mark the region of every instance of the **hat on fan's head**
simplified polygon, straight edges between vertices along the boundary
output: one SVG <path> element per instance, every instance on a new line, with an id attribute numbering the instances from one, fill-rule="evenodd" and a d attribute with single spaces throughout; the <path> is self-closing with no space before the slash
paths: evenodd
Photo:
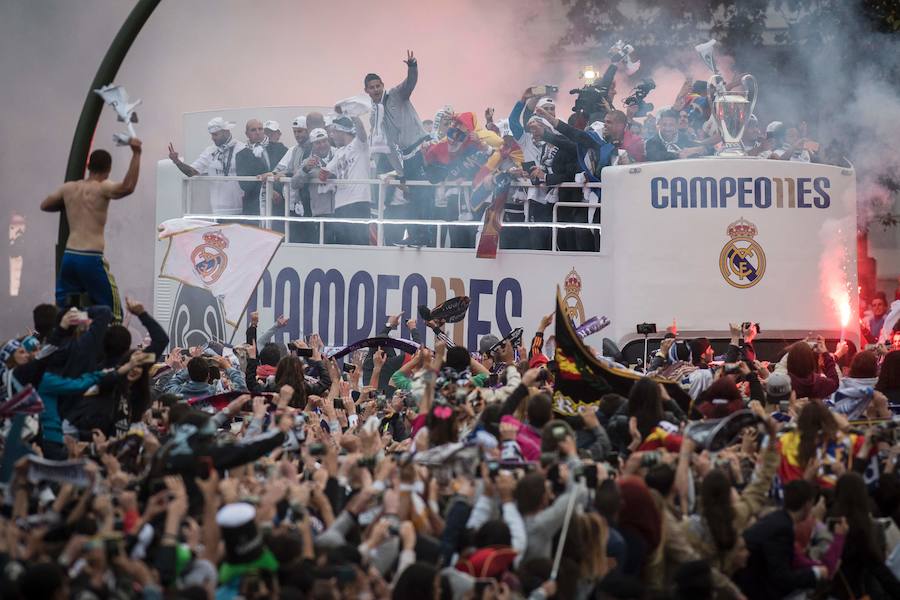
<path id="1" fill-rule="evenodd" d="M 536 104 L 536 108 L 546 108 L 550 107 L 555 108 L 555 103 L 552 99 L 548 97 L 544 97 L 539 100 Z"/>
<path id="2" fill-rule="evenodd" d="M 493 346 L 497 344 L 500 340 L 498 337 L 492 334 L 488 334 L 481 338 L 479 345 L 479 352 L 482 354 L 486 354 L 490 353 Z"/>
<path id="3" fill-rule="evenodd" d="M 235 122 L 227 121 L 221 117 L 215 117 L 208 122 L 207 127 L 208 132 L 211 134 L 226 130 L 230 130 L 234 128 L 236 124 Z"/>
<path id="4" fill-rule="evenodd" d="M 224 583 L 236 577 L 261 570 L 270 571 L 278 571 L 278 561 L 264 543 L 262 536 L 255 524 L 256 508 L 248 503 L 238 502 L 225 505 L 216 514 L 216 523 L 220 528 L 225 546 L 225 560 L 219 569 L 220 581 Z"/>
<path id="5" fill-rule="evenodd" d="M 296 117 L 292 122 L 292 128 L 307 128 L 307 123 L 306 116 L 301 115 Z"/>
<path id="6" fill-rule="evenodd" d="M 766 129 L 766 133 L 773 133 L 780 132 L 784 127 L 783 122 L 779 121 L 772 121 L 767 125 Z"/>
<path id="7" fill-rule="evenodd" d="M 328 138 L 328 134 L 323 128 L 317 128 L 312 130 L 309 134 L 309 138 L 310 142 L 314 142 Z"/>
<path id="8" fill-rule="evenodd" d="M 0 364 L 5 365 L 13 355 L 17 349 L 23 345 L 21 343 L 16 337 L 7 341 L 0 349 Z"/>
<path id="9" fill-rule="evenodd" d="M 792 385 L 790 377 L 787 374 L 776 372 L 769 375 L 765 383 L 766 389 L 767 399 L 769 403 L 773 403 L 786 400 L 790 397 L 792 390 Z"/>
<path id="10" fill-rule="evenodd" d="M 355 128 L 352 120 L 343 116 L 341 116 L 334 119 L 332 123 L 332 127 L 337 131 L 354 134 L 355 132 Z"/>
<path id="11" fill-rule="evenodd" d="M 276 131 L 280 132 L 280 126 L 278 122 L 274 120 L 265 121 L 263 126 L 265 130 Z"/>

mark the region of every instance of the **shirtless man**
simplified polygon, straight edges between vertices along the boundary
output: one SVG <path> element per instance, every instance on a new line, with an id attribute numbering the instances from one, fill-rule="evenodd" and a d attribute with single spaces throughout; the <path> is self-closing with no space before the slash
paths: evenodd
<path id="1" fill-rule="evenodd" d="M 116 182 L 109 179 L 112 161 L 110 154 L 104 150 L 95 150 L 89 157 L 87 179 L 67 182 L 41 202 L 41 211 L 58 212 L 65 208 L 70 228 L 70 232 L 60 268 L 56 286 L 56 302 L 61 307 L 65 307 L 71 295 L 86 293 L 92 304 L 110 306 L 116 320 L 121 321 L 122 309 L 117 287 L 103 254 L 105 247 L 104 232 L 110 200 L 120 199 L 133 193 L 138 180 L 141 149 L 141 140 L 132 137 L 129 143 L 133 153 L 127 172 L 122 182 Z"/>

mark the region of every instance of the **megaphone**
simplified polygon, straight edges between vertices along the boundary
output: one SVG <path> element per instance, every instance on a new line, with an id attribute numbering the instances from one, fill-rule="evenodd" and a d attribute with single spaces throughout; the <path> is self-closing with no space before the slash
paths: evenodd
<path id="1" fill-rule="evenodd" d="M 698 448 L 714 452 L 722 450 L 735 442 L 745 428 L 755 426 L 764 422 L 759 416 L 750 410 L 741 410 L 733 413 L 727 417 L 719 419 L 711 419 L 692 422 L 686 427 L 684 435 L 694 441 Z"/>

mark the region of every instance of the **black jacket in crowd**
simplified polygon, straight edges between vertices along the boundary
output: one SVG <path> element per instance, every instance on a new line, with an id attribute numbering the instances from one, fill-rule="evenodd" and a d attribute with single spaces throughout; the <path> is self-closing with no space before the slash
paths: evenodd
<path id="1" fill-rule="evenodd" d="M 581 170 L 578 161 L 576 144 L 565 136 L 546 131 L 543 137 L 543 141 L 557 147 L 557 151 L 552 160 L 551 167 L 552 172 L 546 175 L 545 184 L 549 187 L 561 184 L 574 182 L 576 174 Z M 562 202 L 582 202 L 582 191 L 578 188 L 560 188 L 558 194 L 558 200 Z"/>
<path id="2" fill-rule="evenodd" d="M 272 171 L 287 151 L 287 147 L 279 142 L 269 142 L 264 151 L 268 159 L 268 165 L 264 157 L 257 158 L 249 146 L 241 150 L 235 157 L 235 175 L 240 176 L 255 176 Z M 259 196 L 263 183 L 259 181 L 241 181 L 239 184 L 244 193 L 243 198 L 243 215 L 259 215 Z M 273 187 L 277 192 L 282 193 L 283 184 L 277 184 Z M 283 206 L 280 212 L 278 207 L 274 209 L 276 214 L 283 214 Z"/>
<path id="3" fill-rule="evenodd" d="M 109 436 L 115 434 L 115 422 L 124 415 L 119 414 L 120 397 L 126 396 L 132 417 L 148 408 L 149 390 L 137 390 L 137 384 L 131 385 L 122 377 L 115 376 L 104 379 L 98 386 L 97 392 L 90 395 L 76 395 L 59 397 L 59 416 L 78 428 L 82 439 L 90 439 L 91 429 L 99 429 Z M 95 306 L 87 309 L 92 322 L 88 331 L 75 338 L 69 337 L 59 348 L 62 355 L 54 358 L 61 367 L 53 370 L 66 377 L 76 378 L 83 374 L 105 369 L 119 368 L 126 356 L 104 356 L 103 351 L 103 339 L 112 319 L 110 308 L 103 306 Z M 138 317 L 150 336 L 151 342 L 143 351 L 161 356 L 169 341 L 168 335 L 149 313 L 145 312 Z"/>
<path id="4" fill-rule="evenodd" d="M 405 354 L 391 347 L 385 347 L 386 359 L 385 363 L 381 371 L 379 381 L 374 387 L 379 390 L 387 390 L 392 387 L 390 382 L 392 374 L 403 366 Z M 372 349 L 367 355 L 363 363 L 363 376 L 368 382 L 374 368 L 374 361 L 373 357 L 374 353 L 377 349 Z M 416 327 L 410 331 L 412 341 L 421 344 L 422 340 L 421 335 Z M 386 325 L 376 335 L 383 337 L 389 337 L 391 328 Z"/>
<path id="5" fill-rule="evenodd" d="M 766 515 L 743 533 L 750 554 L 747 565 L 743 570 L 736 574 L 735 579 L 749 600 L 772 600 L 785 597 L 793 591 L 816 588 L 816 577 L 814 571 L 807 567 L 796 569 L 792 568 L 794 553 L 794 523 L 786 510 L 778 510 Z"/>

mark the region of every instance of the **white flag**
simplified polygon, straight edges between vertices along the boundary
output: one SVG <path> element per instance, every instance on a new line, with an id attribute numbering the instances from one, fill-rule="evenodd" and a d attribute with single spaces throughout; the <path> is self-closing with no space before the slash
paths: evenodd
<path id="1" fill-rule="evenodd" d="M 157 227 L 159 240 L 165 239 L 175 234 L 189 231 L 198 228 L 216 226 L 217 222 L 187 218 L 176 218 L 167 220 L 162 223 Z"/>
<path id="2" fill-rule="evenodd" d="M 207 289 L 220 301 L 225 319 L 231 326 L 236 326 L 252 294 L 283 239 L 283 234 L 240 224 L 228 224 L 203 227 L 175 233 L 169 237 L 169 244 L 159 276 L 176 280 L 184 284 Z"/>

